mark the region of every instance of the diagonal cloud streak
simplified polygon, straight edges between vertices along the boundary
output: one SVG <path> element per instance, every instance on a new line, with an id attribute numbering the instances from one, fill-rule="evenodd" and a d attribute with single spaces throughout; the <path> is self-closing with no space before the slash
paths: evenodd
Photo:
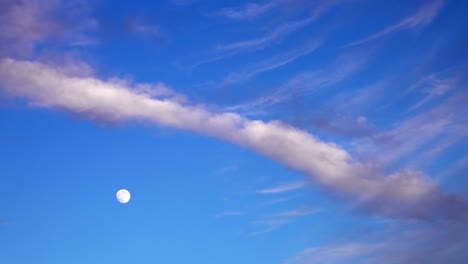
<path id="1" fill-rule="evenodd" d="M 94 78 L 77 77 L 68 75 L 58 69 L 37 62 L 21 61 L 10 59 L 0 59 L 0 90 L 11 96 L 29 99 L 33 105 L 38 107 L 62 109 L 83 115 L 88 118 L 115 121 L 137 120 L 191 131 L 221 139 L 253 150 L 260 154 L 277 161 L 288 167 L 304 172 L 317 183 L 341 197 L 354 199 L 360 207 L 372 213 L 397 218 L 423 218 L 428 219 L 466 217 L 468 205 L 466 201 L 456 196 L 444 193 L 437 185 L 420 172 L 407 170 L 385 175 L 373 166 L 361 163 L 353 159 L 350 154 L 336 144 L 321 141 L 311 134 L 276 121 L 265 122 L 258 120 L 250 120 L 235 113 L 212 113 L 202 106 L 185 105 L 168 97 L 155 97 L 136 86 L 114 81 L 104 81 Z"/>
<path id="2" fill-rule="evenodd" d="M 398 31 L 420 27 L 431 23 L 434 18 L 436 17 L 443 6 L 444 2 L 443 0 L 435 0 L 419 9 L 416 13 L 403 19 L 395 24 L 391 25 L 384 29 L 367 37 L 353 42 L 345 46 L 354 46 L 362 44 L 373 40 L 378 39 L 390 34 Z"/>

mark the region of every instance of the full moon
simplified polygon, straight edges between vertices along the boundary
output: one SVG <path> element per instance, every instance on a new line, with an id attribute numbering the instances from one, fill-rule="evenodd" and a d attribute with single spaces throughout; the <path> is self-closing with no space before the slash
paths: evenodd
<path id="1" fill-rule="evenodd" d="M 119 202 L 122 203 L 128 203 L 131 197 L 131 196 L 128 190 L 124 189 L 120 189 L 116 194 L 116 197 Z"/>

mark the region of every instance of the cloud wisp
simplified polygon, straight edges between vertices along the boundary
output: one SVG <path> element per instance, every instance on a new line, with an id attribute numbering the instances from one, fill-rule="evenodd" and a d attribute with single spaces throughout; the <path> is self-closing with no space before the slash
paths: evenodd
<path id="1" fill-rule="evenodd" d="M 435 0 L 430 3 L 423 6 L 415 13 L 401 20 L 394 24 L 389 26 L 382 30 L 369 36 L 346 45 L 347 47 L 352 46 L 360 45 L 370 41 L 378 39 L 399 31 L 417 28 L 425 26 L 431 23 L 438 14 L 443 7 L 444 1 L 442 0 Z"/>
<path id="2" fill-rule="evenodd" d="M 250 69 L 240 72 L 235 72 L 228 75 L 221 83 L 221 85 L 227 85 L 249 80 L 258 75 L 265 72 L 273 70 L 286 65 L 295 61 L 296 60 L 313 52 L 319 48 L 320 44 L 318 41 L 312 41 L 302 47 L 298 48 L 292 50 L 278 55 L 266 60 L 257 63 L 247 68 Z"/>
<path id="3" fill-rule="evenodd" d="M 377 156 L 376 150 L 386 147 L 386 153 L 378 153 L 378 159 L 383 163 L 388 164 L 406 158 L 418 153 L 418 157 L 412 157 L 411 161 L 418 160 L 432 161 L 439 154 L 455 144 L 464 140 L 468 132 L 468 123 L 466 107 L 463 107 L 468 97 L 467 91 L 459 91 L 452 94 L 431 108 L 415 115 L 411 115 L 387 130 L 379 133 L 375 134 L 373 139 L 365 139 L 355 145 L 360 148 L 362 152 L 370 156 Z M 386 139 L 392 143 L 383 145 L 378 139 Z"/>
<path id="4" fill-rule="evenodd" d="M 288 259 L 283 263 L 287 264 L 325 263 L 327 264 L 350 263 L 401 263 L 405 264 L 414 263 L 453 263 L 460 264 L 465 263 L 468 256 L 467 251 L 468 245 L 467 240 L 468 234 L 463 223 L 430 223 L 428 224 L 410 225 L 410 228 L 401 225 L 389 227 L 385 227 L 378 231 L 370 234 L 356 235 L 336 243 L 312 247 L 305 249 L 297 255 Z"/>
<path id="5" fill-rule="evenodd" d="M 27 58 L 32 54 L 37 46 L 53 39 L 63 41 L 65 45 L 76 46 L 95 44 L 95 40 L 86 35 L 86 32 L 94 30 L 97 26 L 95 20 L 88 16 L 86 3 L 82 1 L 71 0 L 65 4 L 55 0 L 48 1 L 44 0 L 30 1 L 32 0 L 21 0 L 19 1 L 3 1 L 0 5 L 0 33 L 0 56 L 5 55 L 18 58 Z M 60 12 L 68 13 L 66 17 L 60 16 Z"/>
<path id="6" fill-rule="evenodd" d="M 35 62 L 1 59 L 0 64 L 0 87 L 2 91 L 11 96 L 28 99 L 34 107 L 39 107 L 61 109 L 80 114 L 87 118 L 111 121 L 123 121 L 134 120 L 186 130 L 221 139 L 251 149 L 264 156 L 279 162 L 284 165 L 307 174 L 312 180 L 340 197 L 352 198 L 359 206 L 372 213 L 390 217 L 403 218 L 427 218 L 466 217 L 468 206 L 466 201 L 454 195 L 444 193 L 437 185 L 421 172 L 410 170 L 397 171 L 386 175 L 373 165 L 361 163 L 353 159 L 351 154 L 332 142 L 323 142 L 313 135 L 277 121 L 266 122 L 258 120 L 250 120 L 235 113 L 214 113 L 201 106 L 183 104 L 164 95 L 152 96 L 146 92 L 136 89 L 142 85 L 134 85 L 113 81 L 104 81 L 94 78 L 77 77 L 68 75 L 59 69 Z"/>
<path id="7" fill-rule="evenodd" d="M 249 234 L 253 236 L 259 235 L 271 232 L 281 227 L 293 222 L 298 219 L 306 217 L 317 213 L 321 211 L 320 209 L 305 207 L 301 207 L 303 208 L 299 208 L 287 211 L 280 212 L 265 216 L 262 219 L 251 222 L 254 226 L 261 227 L 260 230 L 255 231 Z"/>
<path id="8" fill-rule="evenodd" d="M 324 67 L 324 69 L 307 71 L 297 74 L 283 84 L 277 89 L 273 91 L 269 94 L 248 102 L 228 107 L 226 110 L 231 111 L 252 111 L 250 110 L 275 105 L 290 100 L 295 97 L 299 96 L 303 96 L 313 91 L 317 91 L 323 88 L 335 85 L 345 80 L 364 67 L 368 60 L 366 55 L 356 56 L 347 55 L 345 56 L 339 56 L 335 61 Z"/>
<path id="9" fill-rule="evenodd" d="M 262 4 L 252 3 L 247 4 L 241 8 L 225 8 L 215 13 L 214 15 L 224 17 L 229 19 L 238 20 L 243 20 L 255 18 L 264 14 L 268 12 L 274 8 L 279 4 L 279 1 L 271 1 Z"/>
<path id="10" fill-rule="evenodd" d="M 188 69 L 193 69 L 203 65 L 208 64 L 247 52 L 250 52 L 260 50 L 279 42 L 288 36 L 301 29 L 309 25 L 313 22 L 321 18 L 328 10 L 342 2 L 341 0 L 320 1 L 322 0 L 306 4 L 308 5 L 302 9 L 312 9 L 308 16 L 283 22 L 271 28 L 266 28 L 266 33 L 258 37 L 229 43 L 221 44 L 215 46 L 213 51 L 208 52 L 201 58 L 196 59 L 187 65 L 182 67 Z M 258 11 L 260 10 L 269 11 L 268 7 L 272 9 L 279 5 L 289 2 L 280 0 L 262 5 L 253 5 L 249 7 Z M 249 12 L 245 10 L 241 11 L 235 11 L 231 10 L 228 12 L 233 16 L 249 16 L 244 12 Z"/>
<path id="11" fill-rule="evenodd" d="M 278 194 L 292 191 L 304 188 L 305 187 L 310 183 L 304 181 L 302 182 L 295 182 L 283 185 L 277 186 L 270 188 L 262 189 L 257 191 L 257 193 L 264 194 Z"/>
<path id="12" fill-rule="evenodd" d="M 259 49 L 264 47 L 287 36 L 292 33 L 308 25 L 314 21 L 318 19 L 329 9 L 340 1 L 319 1 L 311 8 L 313 9 L 312 14 L 305 18 L 284 23 L 268 31 L 268 33 L 258 38 L 240 41 L 238 42 L 220 45 L 216 48 L 217 51 L 225 53 L 226 52 L 234 52 L 236 53 L 244 51 L 250 51 Z"/>

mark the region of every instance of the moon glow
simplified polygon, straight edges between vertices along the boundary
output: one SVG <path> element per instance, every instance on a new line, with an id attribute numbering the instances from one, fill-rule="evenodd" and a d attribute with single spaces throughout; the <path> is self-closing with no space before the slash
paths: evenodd
<path id="1" fill-rule="evenodd" d="M 128 203 L 131 197 L 131 196 L 128 190 L 124 189 L 120 189 L 116 194 L 116 197 L 119 202 L 122 203 Z"/>

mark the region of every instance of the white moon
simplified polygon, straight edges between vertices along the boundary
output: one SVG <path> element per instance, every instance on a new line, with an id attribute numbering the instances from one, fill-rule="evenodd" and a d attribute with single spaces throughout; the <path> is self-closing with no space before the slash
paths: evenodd
<path id="1" fill-rule="evenodd" d="M 128 190 L 124 189 L 120 189 L 116 194 L 116 197 L 119 202 L 122 203 L 128 203 L 131 197 L 131 196 Z"/>

